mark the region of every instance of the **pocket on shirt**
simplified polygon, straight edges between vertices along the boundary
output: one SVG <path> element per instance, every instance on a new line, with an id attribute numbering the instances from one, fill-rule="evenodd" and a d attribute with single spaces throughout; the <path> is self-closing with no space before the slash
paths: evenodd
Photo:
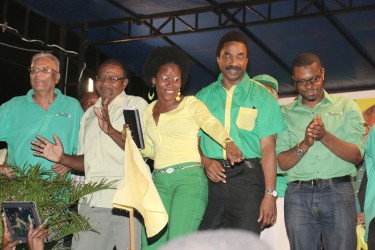
<path id="1" fill-rule="evenodd" d="M 257 117 L 258 111 L 257 109 L 250 108 L 240 107 L 239 113 L 236 122 L 237 126 L 241 129 L 249 130 L 250 131 L 254 129 L 255 123 Z"/>

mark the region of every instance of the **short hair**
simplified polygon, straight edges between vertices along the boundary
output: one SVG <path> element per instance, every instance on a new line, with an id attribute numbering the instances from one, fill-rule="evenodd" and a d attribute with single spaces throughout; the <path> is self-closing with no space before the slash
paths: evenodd
<path id="1" fill-rule="evenodd" d="M 143 69 L 143 78 L 147 85 L 151 85 L 151 81 L 153 77 L 155 77 L 159 70 L 162 66 L 171 63 L 176 64 L 180 68 L 181 72 L 181 87 L 184 87 L 187 81 L 189 72 L 190 60 L 188 56 L 182 51 L 176 47 L 172 46 L 165 46 L 163 47 L 158 47 L 153 51 L 150 54 L 146 60 Z"/>
<path id="2" fill-rule="evenodd" d="M 60 64 L 58 58 L 52 54 L 48 52 L 41 52 L 39 53 L 38 53 L 33 56 L 31 60 L 31 64 L 33 64 L 34 61 L 40 58 L 46 57 L 52 60 L 55 64 L 57 68 L 56 71 L 59 72 L 60 68 Z"/>
<path id="3" fill-rule="evenodd" d="M 99 67 L 98 71 L 105 65 L 113 65 L 118 66 L 122 69 L 123 73 L 123 77 L 127 77 L 127 69 L 123 61 L 119 59 L 115 58 L 109 58 L 104 61 L 103 61 Z"/>
<path id="4" fill-rule="evenodd" d="M 219 57 L 222 49 L 223 49 L 225 43 L 230 42 L 238 42 L 242 43 L 246 46 L 247 54 L 247 58 L 250 55 L 249 42 L 247 38 L 243 33 L 235 31 L 231 31 L 227 33 L 220 39 L 220 40 L 217 46 L 216 52 L 216 56 Z"/>
<path id="5" fill-rule="evenodd" d="M 318 56 L 312 53 L 301 53 L 295 58 L 292 64 L 292 72 L 294 75 L 294 68 L 296 67 L 300 67 L 312 65 L 314 63 L 315 63 L 319 66 L 317 67 L 322 67 L 321 61 L 320 60 Z"/>

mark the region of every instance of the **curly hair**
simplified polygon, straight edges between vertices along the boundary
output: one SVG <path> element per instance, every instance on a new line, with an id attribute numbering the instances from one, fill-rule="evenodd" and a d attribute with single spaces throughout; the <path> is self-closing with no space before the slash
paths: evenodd
<path id="1" fill-rule="evenodd" d="M 173 46 L 167 46 L 163 47 L 158 47 L 153 51 L 150 54 L 146 60 L 143 69 L 143 78 L 147 85 L 151 85 L 152 78 L 156 76 L 160 68 L 164 65 L 171 63 L 176 64 L 180 68 L 181 74 L 181 87 L 184 87 L 187 81 L 189 72 L 190 60 L 188 56 L 183 52 L 177 48 Z"/>

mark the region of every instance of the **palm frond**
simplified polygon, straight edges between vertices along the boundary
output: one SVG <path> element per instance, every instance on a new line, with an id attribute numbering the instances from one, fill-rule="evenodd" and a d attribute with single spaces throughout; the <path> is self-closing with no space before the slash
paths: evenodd
<path id="1" fill-rule="evenodd" d="M 93 230 L 87 220 L 72 209 L 75 203 L 82 197 L 101 190 L 108 189 L 113 189 L 115 182 L 110 182 L 102 181 L 98 183 L 91 182 L 86 184 L 77 184 L 72 180 L 66 176 L 62 176 L 54 175 L 52 171 L 46 170 L 39 164 L 29 167 L 12 167 L 17 175 L 11 178 L 0 173 L 0 188 L 0 201 L 34 201 L 37 205 L 41 220 L 49 219 L 47 224 L 57 235 L 54 239 L 55 242 L 48 245 L 54 249 L 64 249 L 56 242 L 66 236 L 80 231 Z M 0 238 L 3 231 L 1 225 L 1 229 Z"/>

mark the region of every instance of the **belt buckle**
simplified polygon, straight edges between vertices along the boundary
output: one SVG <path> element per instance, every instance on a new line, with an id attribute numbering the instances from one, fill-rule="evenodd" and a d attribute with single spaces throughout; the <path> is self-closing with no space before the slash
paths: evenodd
<path id="1" fill-rule="evenodd" d="M 173 172 L 176 170 L 174 168 L 169 168 L 164 171 L 168 174 L 174 173 Z"/>
<path id="2" fill-rule="evenodd" d="M 230 160 L 225 160 L 224 158 L 223 162 L 223 166 L 226 167 L 232 167 L 229 161 Z"/>

